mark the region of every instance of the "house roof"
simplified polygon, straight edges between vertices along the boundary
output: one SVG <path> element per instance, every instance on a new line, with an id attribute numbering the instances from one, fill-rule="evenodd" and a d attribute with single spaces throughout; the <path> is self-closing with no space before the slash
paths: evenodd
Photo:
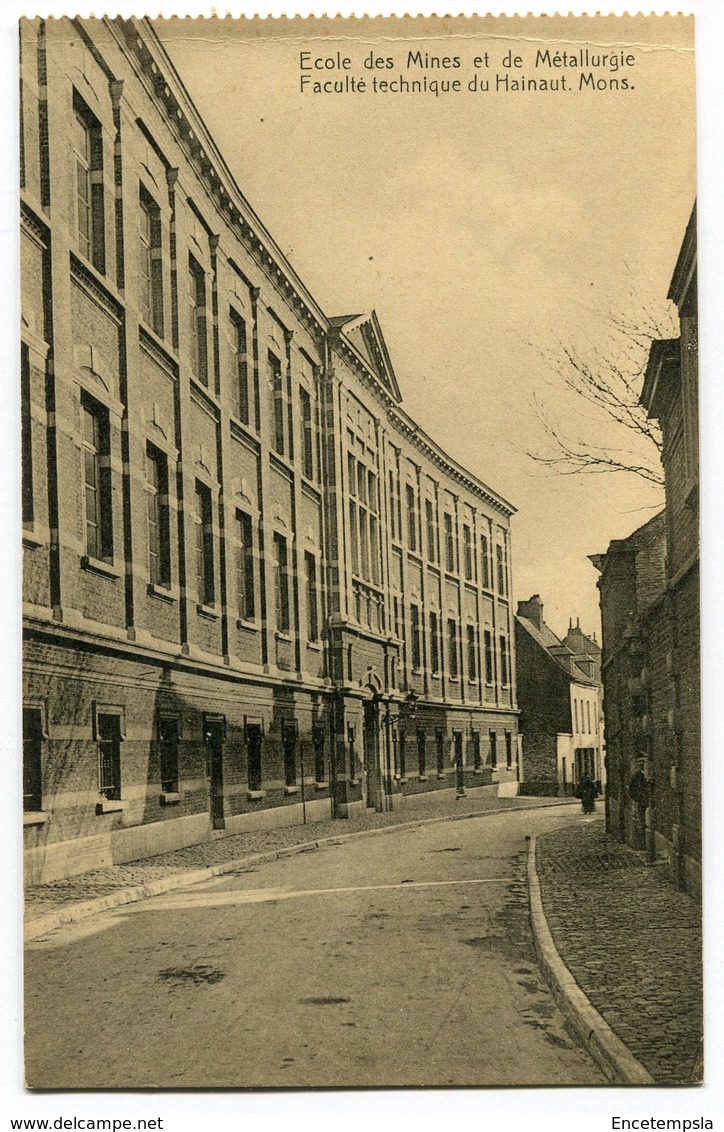
<path id="1" fill-rule="evenodd" d="M 575 656 L 552 631 L 543 621 L 540 631 L 535 624 L 524 616 L 516 615 L 515 619 L 521 626 L 547 654 L 553 662 L 559 666 L 566 674 L 572 682 L 593 686 L 598 686 L 598 682 L 590 677 L 577 666 Z"/>

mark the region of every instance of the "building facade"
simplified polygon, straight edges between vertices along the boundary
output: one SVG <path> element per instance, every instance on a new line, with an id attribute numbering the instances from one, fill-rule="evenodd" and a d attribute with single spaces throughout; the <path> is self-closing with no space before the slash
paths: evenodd
<path id="1" fill-rule="evenodd" d="M 21 22 L 22 392 L 24 623 L 24 799 L 27 879 L 37 882 L 176 848 L 223 833 L 414 803 L 417 793 L 486 787 L 517 749 L 514 637 L 511 610 L 510 503 L 452 460 L 408 417 L 376 315 L 330 318 L 321 310 L 238 189 L 148 22 L 122 19 Z"/>
<path id="2" fill-rule="evenodd" d="M 696 214 L 693 210 L 676 265 L 668 297 L 679 309 L 680 338 L 652 343 L 641 399 L 662 430 L 666 508 L 627 540 L 610 544 L 607 553 L 591 558 L 601 573 L 599 584 L 602 612 L 604 705 L 609 765 L 609 826 L 616 835 L 669 860 L 673 883 L 697 895 L 701 890 L 700 623 L 699 610 L 697 305 L 696 282 Z"/>
<path id="3" fill-rule="evenodd" d="M 571 628 L 568 635 L 574 638 L 575 652 L 554 634 L 543 618 L 543 604 L 538 594 L 518 604 L 515 625 L 518 703 L 520 708 L 519 727 L 521 740 L 520 793 L 537 795 L 565 795 L 574 793 L 583 776 L 587 775 L 602 788 L 605 778 L 602 750 L 601 707 L 601 686 L 595 674 L 596 649 L 594 640 Z"/>

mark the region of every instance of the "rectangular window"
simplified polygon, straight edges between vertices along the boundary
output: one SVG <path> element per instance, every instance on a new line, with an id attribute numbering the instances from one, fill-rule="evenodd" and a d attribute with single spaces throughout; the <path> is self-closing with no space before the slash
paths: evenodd
<path id="1" fill-rule="evenodd" d="M 190 360 L 192 373 L 202 385 L 208 386 L 207 322 L 206 317 L 206 284 L 204 270 L 193 256 L 189 255 L 188 292 L 191 353 Z"/>
<path id="2" fill-rule="evenodd" d="M 483 589 L 492 589 L 491 572 L 490 549 L 490 541 L 487 535 L 483 534 L 481 537 L 481 576 Z"/>
<path id="3" fill-rule="evenodd" d="M 443 775 L 445 767 L 444 746 L 444 733 L 441 729 L 438 729 L 435 736 L 436 740 L 436 749 L 437 771 L 438 775 Z"/>
<path id="4" fill-rule="evenodd" d="M 295 721 L 282 724 L 282 739 L 284 762 L 285 786 L 294 786 L 297 782 L 297 727 Z"/>
<path id="5" fill-rule="evenodd" d="M 425 503 L 426 519 L 427 549 L 428 559 L 432 562 L 437 562 L 437 535 L 435 517 L 434 505 L 432 500 L 426 499 Z"/>
<path id="6" fill-rule="evenodd" d="M 317 580 L 317 563 L 315 555 L 309 552 L 304 553 L 307 590 L 307 633 L 309 641 L 317 641 L 319 637 L 319 602 Z"/>
<path id="7" fill-rule="evenodd" d="M 507 592 L 507 584 L 505 561 L 505 555 L 503 546 L 497 542 L 496 547 L 497 579 L 498 585 L 498 590 L 501 595 L 505 596 Z"/>
<path id="8" fill-rule="evenodd" d="M 197 539 L 196 537 L 197 560 L 197 591 L 199 603 L 206 606 L 213 606 L 215 601 L 214 553 L 213 513 L 211 488 L 196 480 L 196 512 L 195 516 Z"/>
<path id="9" fill-rule="evenodd" d="M 354 500 L 350 499 L 349 504 L 350 535 L 351 541 L 351 552 L 352 572 L 357 575 L 360 573 L 359 556 L 359 541 L 357 517 L 357 506 Z"/>
<path id="10" fill-rule="evenodd" d="M 310 393 L 301 385 L 299 391 L 301 415 L 303 473 L 310 480 L 314 480 L 314 438 L 312 416 L 312 406 Z"/>
<path id="11" fill-rule="evenodd" d="M 586 700 L 586 705 L 587 732 L 589 735 L 591 732 L 591 726 L 590 701 Z"/>
<path id="12" fill-rule="evenodd" d="M 42 748 L 43 736 L 42 713 L 40 708 L 27 708 L 23 707 L 23 809 L 28 812 L 38 812 L 42 810 Z"/>
<path id="13" fill-rule="evenodd" d="M 168 488 L 168 469 L 167 456 L 149 442 L 147 448 L 147 492 L 148 514 L 149 564 L 149 579 L 152 585 L 169 588 L 171 582 L 170 523 Z"/>
<path id="14" fill-rule="evenodd" d="M 285 451 L 284 406 L 283 392 L 282 369 L 281 361 L 269 350 L 268 355 L 269 378 L 271 386 L 273 405 L 274 436 L 273 441 L 276 452 L 283 455 Z"/>
<path id="15" fill-rule="evenodd" d="M 140 190 L 140 311 L 142 319 L 160 337 L 164 336 L 163 301 L 162 235 L 160 209 L 149 193 L 141 185 Z"/>
<path id="16" fill-rule="evenodd" d="M 480 770 L 481 766 L 481 754 L 480 733 L 476 731 L 472 731 L 473 766 L 475 770 Z"/>
<path id="17" fill-rule="evenodd" d="M 397 489 L 397 473 L 391 469 L 389 471 L 389 500 L 390 522 L 390 535 L 393 540 L 398 540 L 400 537 L 399 514 L 399 493 Z"/>
<path id="18" fill-rule="evenodd" d="M 241 511 L 236 511 L 237 559 L 236 565 L 237 583 L 238 613 L 239 619 L 249 621 L 255 618 L 254 567 L 253 529 L 251 516 Z"/>
<path id="19" fill-rule="evenodd" d="M 418 730 L 417 735 L 418 763 L 418 772 L 421 777 L 426 774 L 426 730 Z"/>
<path id="20" fill-rule="evenodd" d="M 274 534 L 276 611 L 277 631 L 287 634 L 290 630 L 290 600 L 287 539 L 279 533 Z"/>
<path id="21" fill-rule="evenodd" d="M 458 679 L 458 629 L 456 620 L 451 618 L 447 620 L 448 632 L 448 667 L 450 679 Z"/>
<path id="22" fill-rule="evenodd" d="M 468 676 L 469 680 L 473 681 L 477 679 L 477 646 L 476 633 L 474 625 L 466 625 L 466 631 L 468 670 Z"/>
<path id="23" fill-rule="evenodd" d="M 494 682 L 493 653 L 493 644 L 492 631 L 485 629 L 484 635 L 485 671 L 485 678 L 486 684 L 492 686 Z"/>
<path id="24" fill-rule="evenodd" d="M 456 565 L 455 542 L 453 521 L 453 517 L 450 513 L 444 512 L 445 559 L 446 570 L 451 573 L 455 571 Z"/>
<path id="25" fill-rule="evenodd" d="M 233 394 L 235 409 L 238 419 L 248 426 L 251 422 L 251 413 L 247 351 L 247 340 L 246 325 L 244 321 L 234 310 L 230 308 L 230 323 L 231 337 Z"/>
<path id="26" fill-rule="evenodd" d="M 574 712 L 574 729 L 575 733 L 579 733 L 578 712 L 578 701 L 574 698 L 573 702 Z"/>
<path id="27" fill-rule="evenodd" d="M 315 782 L 320 784 L 324 783 L 326 771 L 325 752 L 325 727 L 323 721 L 318 721 L 313 724 L 312 731 L 312 740 L 314 755 Z"/>
<path id="28" fill-rule="evenodd" d="M 434 675 L 439 672 L 440 668 L 439 625 L 439 621 L 437 612 L 431 611 L 429 615 L 430 664 L 431 671 Z"/>
<path id="29" fill-rule="evenodd" d="M 497 733 L 492 730 L 489 733 L 490 758 L 491 768 L 497 768 Z"/>
<path id="30" fill-rule="evenodd" d="M 414 487 L 410 484 L 406 484 L 406 504 L 407 516 L 408 538 L 408 550 L 416 552 L 418 548 L 417 543 L 417 526 L 416 493 Z"/>
<path id="31" fill-rule="evenodd" d="M 120 716 L 116 714 L 98 714 L 97 719 L 97 727 L 99 770 L 99 793 L 108 800 L 121 800 L 121 776 L 120 753 L 121 737 Z"/>
<path id="32" fill-rule="evenodd" d="M 81 402 L 85 524 L 85 542 L 87 556 L 98 560 L 111 561 L 113 557 L 111 477 L 110 458 L 110 436 L 109 417 L 106 409 L 84 394 Z"/>
<path id="33" fill-rule="evenodd" d="M 33 462 L 32 441 L 32 409 L 30 385 L 30 373 L 29 350 L 24 342 L 21 346 L 21 454 L 22 500 L 22 522 L 25 527 L 32 526 L 34 519 Z"/>
<path id="34" fill-rule="evenodd" d="M 463 540 L 464 576 L 467 581 L 472 581 L 474 576 L 474 560 L 471 528 L 467 524 L 463 524 Z"/>
<path id="35" fill-rule="evenodd" d="M 261 725 L 248 723 L 246 727 L 247 767 L 247 775 L 248 787 L 250 791 L 259 792 L 262 788 L 262 730 Z"/>
<path id="36" fill-rule="evenodd" d="M 420 612 L 419 607 L 414 604 L 410 604 L 411 631 L 411 657 L 412 669 L 419 670 L 422 666 L 421 641 Z"/>
<path id="37" fill-rule="evenodd" d="M 178 793 L 179 787 L 179 745 L 178 722 L 177 717 L 167 716 L 161 716 L 158 722 L 159 752 L 161 787 L 161 793 Z"/>
<path id="38" fill-rule="evenodd" d="M 512 765 L 512 733 L 509 731 L 505 731 L 504 736 L 505 740 L 506 758 L 506 765 L 507 769 L 511 769 Z"/>
<path id="39" fill-rule="evenodd" d="M 499 639 L 500 653 L 500 663 L 501 685 L 506 687 L 509 682 L 507 640 L 505 635 L 500 635 Z"/>
<path id="40" fill-rule="evenodd" d="M 79 251 L 101 273 L 105 273 L 105 209 L 104 202 L 102 134 L 99 122 L 77 95 L 74 98 L 74 138 L 76 173 L 76 214 Z"/>

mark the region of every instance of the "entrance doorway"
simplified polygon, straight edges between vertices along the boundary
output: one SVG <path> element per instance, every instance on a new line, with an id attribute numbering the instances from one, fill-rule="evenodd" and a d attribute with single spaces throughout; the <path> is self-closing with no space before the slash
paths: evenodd
<path id="1" fill-rule="evenodd" d="M 207 717 L 204 722 L 204 737 L 206 749 L 209 780 L 209 801 L 211 824 L 213 829 L 225 829 L 224 810 L 223 764 L 223 756 L 225 721 L 223 717 Z"/>
<path id="2" fill-rule="evenodd" d="M 364 764 L 364 790 L 366 807 L 379 811 L 383 810 L 381 791 L 381 778 L 379 760 L 379 706 L 376 700 L 364 704 L 363 756 Z"/>

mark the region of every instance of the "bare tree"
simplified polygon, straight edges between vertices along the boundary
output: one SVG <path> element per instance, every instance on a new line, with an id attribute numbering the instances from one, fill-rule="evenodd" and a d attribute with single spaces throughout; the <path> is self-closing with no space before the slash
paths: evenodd
<path id="1" fill-rule="evenodd" d="M 546 451 L 527 451 L 532 459 L 557 473 L 566 475 L 623 472 L 633 474 L 655 485 L 663 485 L 663 470 L 660 458 L 662 439 L 657 422 L 649 418 L 639 400 L 650 347 L 653 339 L 673 336 L 673 328 L 666 325 L 666 319 L 655 319 L 643 312 L 635 321 L 629 316 L 609 316 L 598 341 L 587 346 L 558 341 L 551 346 L 531 344 L 550 371 L 557 391 L 566 390 L 579 402 L 579 411 L 567 415 L 565 425 L 545 407 L 540 398 L 535 398 L 535 409 L 547 440 Z"/>

